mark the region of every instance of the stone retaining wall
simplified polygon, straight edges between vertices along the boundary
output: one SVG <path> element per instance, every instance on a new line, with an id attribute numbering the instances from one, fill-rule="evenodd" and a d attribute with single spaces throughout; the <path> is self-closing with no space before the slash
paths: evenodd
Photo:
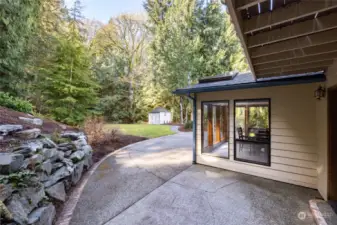
<path id="1" fill-rule="evenodd" d="M 0 210 L 1 220 L 0 224 L 9 224 L 13 225 L 17 224 L 52 225 L 56 212 L 54 203 L 66 201 L 66 192 L 78 183 L 84 171 L 88 169 L 92 164 L 92 147 L 88 145 L 86 136 L 80 132 L 63 132 L 58 139 L 59 143 L 55 143 L 49 135 L 42 135 L 40 129 L 35 128 L 24 131 L 22 125 L 0 125 L 0 140 L 10 140 L 11 145 L 4 153 L 0 153 Z"/>

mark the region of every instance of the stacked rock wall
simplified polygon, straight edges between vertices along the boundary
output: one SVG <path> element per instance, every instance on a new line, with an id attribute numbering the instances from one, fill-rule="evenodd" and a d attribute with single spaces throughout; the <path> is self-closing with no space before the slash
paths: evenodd
<path id="1" fill-rule="evenodd" d="M 6 140 L 12 143 L 4 152 L 0 153 L 0 210 L 1 220 L 0 224 L 9 224 L 13 225 L 18 224 L 51 225 L 55 217 L 55 207 L 53 203 L 66 201 L 66 193 L 79 182 L 84 171 L 88 169 L 92 164 L 92 147 L 88 145 L 86 136 L 80 132 L 66 132 L 61 133 L 57 144 L 52 140 L 49 135 L 43 135 L 38 128 L 23 130 L 22 125 L 0 125 L 0 140 Z"/>

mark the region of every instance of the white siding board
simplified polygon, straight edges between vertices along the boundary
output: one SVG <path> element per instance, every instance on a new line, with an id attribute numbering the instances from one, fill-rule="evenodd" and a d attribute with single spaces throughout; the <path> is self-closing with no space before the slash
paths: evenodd
<path id="1" fill-rule="evenodd" d="M 317 183 L 317 178 L 310 176 L 303 175 L 280 171 L 272 169 L 273 168 L 266 169 L 261 166 L 247 163 L 230 160 L 228 160 L 224 164 L 225 159 L 213 159 L 216 158 L 211 156 L 205 155 L 198 155 L 197 162 L 201 164 L 208 165 L 221 168 L 253 175 L 267 178 L 280 181 L 291 183 L 308 187 L 315 188 Z"/>
<path id="2" fill-rule="evenodd" d="M 309 139 L 316 139 L 316 136 L 311 132 L 307 130 L 303 130 L 301 131 L 298 129 L 272 129 L 271 131 L 271 135 L 276 136 L 294 137 L 301 137 Z"/>
<path id="3" fill-rule="evenodd" d="M 271 161 L 272 163 L 276 163 L 286 165 L 295 166 L 304 168 L 315 169 L 316 171 L 317 165 L 317 164 L 311 161 L 300 160 L 291 158 L 287 158 L 276 156 L 271 156 Z"/>
<path id="4" fill-rule="evenodd" d="M 284 150 L 296 152 L 303 152 L 312 153 L 316 153 L 316 149 L 315 146 L 309 145 L 294 144 L 282 143 L 276 143 L 272 141 L 271 148 L 277 150 Z"/>
<path id="5" fill-rule="evenodd" d="M 273 163 L 271 167 L 271 168 L 275 170 L 288 172 L 296 174 L 307 175 L 307 176 L 316 177 L 317 175 L 317 170 L 315 169 L 306 168 L 302 168 L 297 166 L 284 165 L 284 164 Z"/>
<path id="6" fill-rule="evenodd" d="M 313 153 L 305 153 L 297 152 L 282 150 L 272 149 L 271 154 L 271 156 L 277 156 L 290 158 L 295 159 L 305 160 L 308 161 L 317 162 L 317 154 Z"/>
<path id="7" fill-rule="evenodd" d="M 296 136 L 292 137 L 280 136 L 276 135 L 272 135 L 271 140 L 271 141 L 275 143 L 292 144 L 302 145 L 307 146 L 311 146 L 315 147 L 316 143 L 316 139 L 315 138 L 311 139 L 309 138 Z"/>

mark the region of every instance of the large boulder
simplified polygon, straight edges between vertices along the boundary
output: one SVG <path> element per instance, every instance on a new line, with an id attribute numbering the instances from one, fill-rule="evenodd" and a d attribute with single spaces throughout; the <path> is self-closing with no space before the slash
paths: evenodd
<path id="1" fill-rule="evenodd" d="M 66 194 L 64 184 L 63 182 L 60 182 L 50 187 L 45 190 L 48 196 L 57 200 L 64 202 L 66 198 Z"/>
<path id="2" fill-rule="evenodd" d="M 45 158 L 50 159 L 56 156 L 58 156 L 58 152 L 56 148 L 46 148 L 42 149 L 42 154 L 43 154 Z"/>
<path id="3" fill-rule="evenodd" d="M 24 161 L 24 157 L 22 154 L 10 153 L 0 153 L 0 173 L 2 174 L 6 174 L 18 171 L 23 163 Z"/>
<path id="4" fill-rule="evenodd" d="M 77 150 L 82 150 L 84 146 L 87 146 L 88 145 L 86 140 L 85 137 L 80 137 L 79 139 L 72 142 L 75 146 Z"/>
<path id="5" fill-rule="evenodd" d="M 22 147 L 26 147 L 30 148 L 32 152 L 36 152 L 43 149 L 43 143 L 38 140 L 36 140 L 29 142 L 25 143 Z"/>
<path id="6" fill-rule="evenodd" d="M 19 224 L 27 224 L 28 222 L 28 215 L 33 209 L 37 207 L 39 202 L 45 197 L 45 193 L 43 188 L 41 187 L 38 187 L 34 188 L 28 188 L 21 190 L 20 191 L 20 192 L 13 195 L 12 196 L 8 202 L 7 205 L 8 210 L 12 213 L 14 221 L 18 223 Z"/>
<path id="7" fill-rule="evenodd" d="M 83 161 L 81 162 L 79 162 L 75 164 L 74 170 L 72 174 L 71 175 L 71 179 L 72 185 L 76 185 L 81 178 L 83 171 L 84 164 Z"/>
<path id="8" fill-rule="evenodd" d="M 82 160 L 84 158 L 85 154 L 83 151 L 77 151 L 75 152 L 70 155 L 70 159 L 75 163 Z"/>
<path id="9" fill-rule="evenodd" d="M 14 136 L 25 140 L 34 139 L 38 137 L 41 133 L 41 130 L 37 128 L 32 128 L 34 129 L 30 129 L 17 132 L 14 133 Z"/>
<path id="10" fill-rule="evenodd" d="M 15 132 L 20 131 L 24 128 L 23 127 L 22 125 L 14 125 L 9 124 L 5 125 L 0 125 L 0 135 L 3 135 L 4 136 L 12 132 Z"/>
<path id="11" fill-rule="evenodd" d="M 10 184 L 0 184 L 0 201 L 2 201 L 2 202 L 6 200 L 6 199 L 10 197 L 14 190 L 12 185 Z"/>
<path id="12" fill-rule="evenodd" d="M 45 182 L 49 180 L 49 176 L 44 172 L 36 172 L 37 178 L 40 182 Z"/>
<path id="13" fill-rule="evenodd" d="M 89 145 L 85 145 L 82 149 L 82 150 L 85 154 L 86 155 L 90 155 L 92 152 L 93 151 L 91 146 Z"/>
<path id="14" fill-rule="evenodd" d="M 19 196 L 19 194 L 13 194 L 11 198 L 7 203 L 7 208 L 11 213 L 15 222 L 19 224 L 27 224 L 28 222 L 28 215 L 32 209 L 27 199 Z"/>
<path id="15" fill-rule="evenodd" d="M 44 186 L 47 188 L 55 184 L 60 180 L 70 175 L 71 175 L 71 171 L 68 170 L 67 167 L 63 166 L 50 176 L 48 181 L 44 182 Z"/>
<path id="16" fill-rule="evenodd" d="M 60 168 L 64 165 L 62 162 L 56 162 L 58 163 L 53 163 L 52 166 L 52 170 L 53 172 Z"/>
<path id="17" fill-rule="evenodd" d="M 45 172 L 49 175 L 50 175 L 53 168 L 53 166 L 50 160 L 49 159 L 47 160 L 46 161 L 42 163 L 41 168 L 41 170 Z"/>
<path id="18" fill-rule="evenodd" d="M 92 154 L 87 155 L 85 156 L 83 162 L 85 171 L 86 170 L 87 170 L 93 165 Z"/>
<path id="19" fill-rule="evenodd" d="M 72 150 L 76 150 L 76 146 L 72 143 L 62 143 L 58 145 L 58 150 L 65 151 Z"/>
<path id="20" fill-rule="evenodd" d="M 63 152 L 66 153 L 64 155 L 65 157 L 69 157 L 72 153 L 72 151 L 71 150 Z"/>
<path id="21" fill-rule="evenodd" d="M 35 125 L 42 126 L 43 124 L 43 120 L 38 118 L 33 118 L 19 117 L 19 119 L 27 123 L 29 123 Z"/>
<path id="22" fill-rule="evenodd" d="M 34 140 L 32 141 L 28 141 L 24 143 L 23 142 L 20 146 L 9 149 L 9 151 L 14 152 L 19 154 L 23 154 L 26 157 L 30 156 L 35 153 L 43 149 L 43 143 L 38 140 Z"/>
<path id="23" fill-rule="evenodd" d="M 41 164 L 43 162 L 44 158 L 43 156 L 39 154 L 37 154 L 33 155 L 33 156 L 29 158 L 29 165 L 33 165 L 34 166 L 38 164 Z"/>
<path id="24" fill-rule="evenodd" d="M 40 140 L 40 141 L 43 145 L 44 148 L 56 148 L 58 147 L 57 144 L 50 139 L 46 137 L 45 137 L 41 139 Z"/>
<path id="25" fill-rule="evenodd" d="M 28 224 L 41 225 L 52 225 L 54 219 L 56 214 L 56 211 L 54 205 L 50 204 L 49 204 L 46 206 L 35 209 L 31 214 L 29 214 L 28 220 Z"/>
<path id="26" fill-rule="evenodd" d="M 63 160 L 65 156 L 65 153 L 61 151 L 58 151 L 57 158 L 58 156 L 58 160 Z"/>
<path id="27" fill-rule="evenodd" d="M 85 137 L 84 133 L 80 132 L 65 132 L 61 134 L 61 137 L 64 138 L 68 138 L 72 140 L 76 140 L 80 138 L 81 137 Z"/>
<path id="28" fill-rule="evenodd" d="M 40 184 L 35 187 L 31 187 L 25 188 L 19 191 L 20 195 L 28 199 L 30 203 L 31 206 L 35 208 L 41 200 L 45 197 L 45 193 L 43 185 Z"/>
<path id="29" fill-rule="evenodd" d="M 72 173 L 74 169 L 74 164 L 71 159 L 64 158 L 62 161 L 67 168 L 68 172 L 69 170 L 71 174 Z"/>

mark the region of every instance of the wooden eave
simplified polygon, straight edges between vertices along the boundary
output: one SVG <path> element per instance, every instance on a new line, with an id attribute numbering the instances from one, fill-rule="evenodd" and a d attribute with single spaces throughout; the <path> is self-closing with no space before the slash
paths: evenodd
<path id="1" fill-rule="evenodd" d="M 256 79 L 264 77 L 282 76 L 287 74 L 316 72 L 327 69 L 337 57 L 337 0 L 234 0 L 226 0 L 225 3 L 227 7 L 238 36 L 239 37 L 252 73 Z"/>

